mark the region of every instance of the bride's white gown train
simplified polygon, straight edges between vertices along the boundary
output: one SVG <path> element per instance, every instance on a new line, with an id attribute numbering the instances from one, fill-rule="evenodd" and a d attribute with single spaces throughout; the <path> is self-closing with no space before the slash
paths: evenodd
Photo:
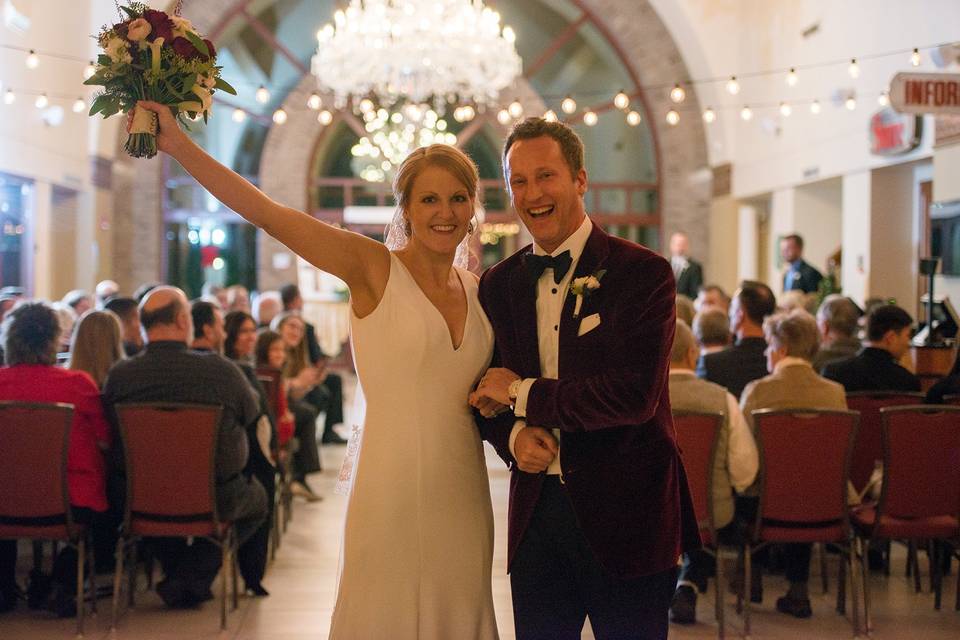
<path id="1" fill-rule="evenodd" d="M 493 519 L 483 447 L 466 398 L 491 360 L 493 332 L 477 298 L 477 283 L 469 272 L 457 269 L 467 297 L 468 311 L 461 346 L 455 348 L 443 316 L 425 296 L 400 260 L 391 252 L 390 272 L 383 298 L 373 312 L 362 319 L 352 316 L 352 338 L 356 369 L 366 401 L 365 424 L 346 518 L 342 570 L 330 635 L 335 640 L 419 639 L 486 640 L 498 638 L 491 592 Z"/>

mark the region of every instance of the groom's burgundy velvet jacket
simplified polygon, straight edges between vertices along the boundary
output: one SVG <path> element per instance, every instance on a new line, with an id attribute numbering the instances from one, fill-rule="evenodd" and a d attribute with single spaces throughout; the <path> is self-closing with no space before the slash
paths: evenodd
<path id="1" fill-rule="evenodd" d="M 622 578 L 640 577 L 673 568 L 680 552 L 700 546 L 688 485 L 676 443 L 668 394 L 668 369 L 675 324 L 675 285 L 670 263 L 644 247 L 609 235 L 594 225 L 576 268 L 574 278 L 605 270 L 600 287 L 585 297 L 578 318 L 574 318 L 575 296 L 567 295 L 559 330 L 559 380 L 537 379 L 528 396 L 526 424 L 561 429 L 560 460 L 564 480 L 581 528 L 598 560 L 608 570 Z M 522 265 L 523 255 L 531 251 L 530 245 L 483 273 L 478 296 L 494 328 L 496 340 L 495 366 L 506 367 L 524 378 L 540 378 L 535 289 Z M 513 469 L 510 493 L 508 563 L 510 567 L 540 494 L 544 475 L 519 471 L 508 447 L 509 436 L 515 417 L 509 412 L 493 420 L 477 420 L 482 434 Z M 599 312 L 600 325 L 578 337 L 579 321 Z"/>

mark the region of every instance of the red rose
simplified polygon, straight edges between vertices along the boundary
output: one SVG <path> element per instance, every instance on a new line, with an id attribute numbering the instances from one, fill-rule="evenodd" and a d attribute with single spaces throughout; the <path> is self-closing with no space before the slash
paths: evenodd
<path id="1" fill-rule="evenodd" d="M 130 21 L 126 21 L 124 22 L 118 23 L 113 26 L 113 30 L 115 31 L 117 35 L 123 38 L 126 38 L 128 31 Z"/>
<path id="2" fill-rule="evenodd" d="M 174 51 L 183 58 L 190 60 L 203 57 L 202 55 L 187 38 L 181 37 L 177 37 L 172 40 L 171 45 Z"/>
<path id="3" fill-rule="evenodd" d="M 152 42 L 159 37 L 163 37 L 165 42 L 169 42 L 173 37 L 173 23 L 165 12 L 149 9 L 144 12 L 142 17 L 151 24 L 152 29 L 147 39 Z"/>

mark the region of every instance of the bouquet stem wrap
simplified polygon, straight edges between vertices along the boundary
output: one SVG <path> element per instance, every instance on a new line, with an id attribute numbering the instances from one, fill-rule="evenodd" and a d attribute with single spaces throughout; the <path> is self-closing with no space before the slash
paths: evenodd
<path id="1" fill-rule="evenodd" d="M 157 151 L 156 135 L 158 123 L 157 114 L 146 109 L 140 109 L 134 108 L 130 131 L 125 147 L 126 152 L 133 157 L 139 157 L 151 158 L 156 155 Z"/>

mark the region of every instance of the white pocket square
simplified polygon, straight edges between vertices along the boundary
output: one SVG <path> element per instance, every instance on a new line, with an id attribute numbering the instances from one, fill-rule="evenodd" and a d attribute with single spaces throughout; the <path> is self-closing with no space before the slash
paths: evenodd
<path id="1" fill-rule="evenodd" d="M 600 315 L 599 313 L 595 313 L 585 317 L 581 320 L 578 331 L 578 337 L 582 336 L 599 326 L 601 321 Z"/>

